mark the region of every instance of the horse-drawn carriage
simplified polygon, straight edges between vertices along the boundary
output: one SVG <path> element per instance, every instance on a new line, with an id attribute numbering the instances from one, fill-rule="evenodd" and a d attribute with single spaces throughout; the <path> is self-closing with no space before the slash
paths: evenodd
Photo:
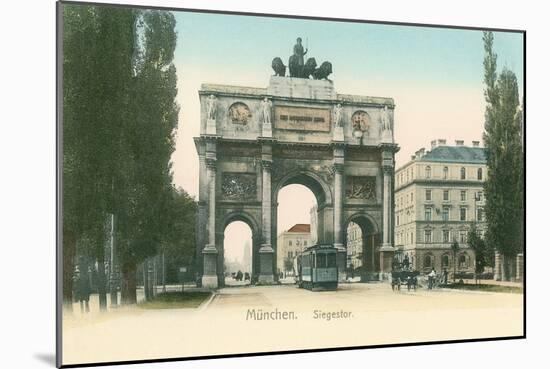
<path id="1" fill-rule="evenodd" d="M 416 290 L 418 285 L 418 275 L 421 273 L 417 271 L 403 270 L 393 270 L 391 274 L 391 282 L 392 290 L 396 291 L 401 289 L 401 285 L 407 286 L 407 290 L 409 291 L 412 289 Z"/>

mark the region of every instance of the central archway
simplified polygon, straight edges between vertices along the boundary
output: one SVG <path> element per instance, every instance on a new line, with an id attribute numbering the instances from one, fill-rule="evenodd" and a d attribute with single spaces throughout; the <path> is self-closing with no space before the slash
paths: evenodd
<path id="1" fill-rule="evenodd" d="M 280 179 L 274 187 L 273 194 L 273 206 L 272 215 L 273 223 L 272 234 L 275 240 L 278 234 L 277 225 L 279 194 L 280 190 L 289 185 L 297 184 L 303 186 L 309 190 L 315 198 L 317 207 L 317 220 L 316 229 L 312 230 L 316 233 L 313 237 L 317 243 L 332 243 L 332 232 L 327 232 L 332 229 L 332 201 L 333 197 L 330 186 L 319 176 L 312 172 L 305 170 L 300 170 L 288 173 Z"/>
<path id="2" fill-rule="evenodd" d="M 277 209 L 277 222 L 276 226 L 278 230 L 276 245 L 277 272 L 280 283 L 294 283 L 294 277 L 296 276 L 295 263 L 296 257 L 307 247 L 316 242 L 317 218 L 317 200 L 313 193 L 308 187 L 298 184 L 290 184 L 281 188 L 278 194 Z"/>

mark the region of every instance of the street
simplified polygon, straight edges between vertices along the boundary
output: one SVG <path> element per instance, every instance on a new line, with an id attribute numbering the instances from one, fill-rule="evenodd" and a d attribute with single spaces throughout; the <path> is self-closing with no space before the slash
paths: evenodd
<path id="1" fill-rule="evenodd" d="M 387 283 L 341 284 L 336 292 L 312 292 L 297 288 L 293 285 L 229 287 L 220 290 L 207 302 L 196 309 L 144 310 L 137 308 L 121 308 L 102 314 L 94 312 L 81 317 L 79 312 L 64 320 L 63 355 L 65 364 L 107 361 L 214 355 L 250 352 L 278 351 L 332 347 L 357 346 L 522 335 L 523 294 L 519 294 L 420 289 L 416 292 L 393 292 Z M 91 301 L 92 306 L 98 302 Z"/>

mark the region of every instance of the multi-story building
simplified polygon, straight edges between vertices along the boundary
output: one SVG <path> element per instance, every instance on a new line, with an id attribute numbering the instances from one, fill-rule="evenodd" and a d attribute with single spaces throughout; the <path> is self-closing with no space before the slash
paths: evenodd
<path id="1" fill-rule="evenodd" d="M 347 261 L 346 266 L 350 269 L 357 269 L 363 265 L 363 239 L 361 227 L 357 224 L 353 222 L 349 222 L 346 232 L 347 236 L 346 241 Z"/>
<path id="2" fill-rule="evenodd" d="M 289 258 L 292 260 L 305 248 L 312 245 L 310 234 L 310 224 L 296 224 L 289 229 L 279 234 L 277 240 L 277 267 L 278 273 L 282 273 L 286 275 L 289 271 L 285 269 L 285 259 Z"/>
<path id="3" fill-rule="evenodd" d="M 415 269 L 421 271 L 428 271 L 433 267 L 439 272 L 446 269 L 450 272 L 454 270 L 455 255 L 451 249 L 455 239 L 460 247 L 456 255 L 456 271 L 473 272 L 475 267 L 475 254 L 466 241 L 468 232 L 473 222 L 481 234 L 485 230 L 483 184 L 487 176 L 486 157 L 486 150 L 479 145 L 479 141 L 473 141 L 471 146 L 465 146 L 464 141 L 456 140 L 454 146 L 447 145 L 446 140 L 439 139 L 431 142 L 431 150 L 426 152 L 424 148 L 418 150 L 408 163 L 397 170 L 395 174 L 395 241 L 398 254 L 401 259 L 407 256 Z"/>

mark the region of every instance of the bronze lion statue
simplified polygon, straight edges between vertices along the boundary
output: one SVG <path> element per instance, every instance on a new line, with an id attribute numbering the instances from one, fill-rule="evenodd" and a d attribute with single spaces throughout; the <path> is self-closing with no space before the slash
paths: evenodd
<path id="1" fill-rule="evenodd" d="M 327 78 L 332 72 L 332 65 L 330 62 L 326 61 L 324 62 L 323 62 L 319 68 L 315 69 L 312 73 L 313 78 L 317 80 L 324 79 L 329 79 Z"/>
<path id="2" fill-rule="evenodd" d="M 275 57 L 272 62 L 272 68 L 274 71 L 276 76 L 282 76 L 284 77 L 286 73 L 286 67 L 283 63 L 281 58 L 279 57 Z"/>
<path id="3" fill-rule="evenodd" d="M 313 74 L 316 69 L 317 65 L 315 58 L 308 58 L 302 69 L 301 77 L 304 78 L 310 78 L 308 77 Z"/>

